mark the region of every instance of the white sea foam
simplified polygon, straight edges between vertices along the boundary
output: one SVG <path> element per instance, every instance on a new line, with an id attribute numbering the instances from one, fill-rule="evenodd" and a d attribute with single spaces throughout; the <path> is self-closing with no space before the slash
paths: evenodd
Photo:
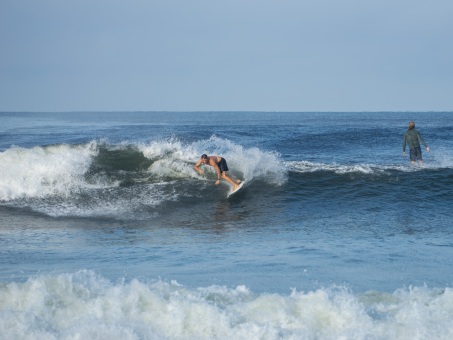
<path id="1" fill-rule="evenodd" d="M 429 167 L 446 168 L 453 168 L 453 154 L 452 150 L 442 147 L 438 149 L 436 149 L 431 151 L 432 161 L 431 165 L 429 162 L 425 162 L 425 165 Z"/>
<path id="2" fill-rule="evenodd" d="M 183 145 L 179 140 L 173 139 L 168 140 L 158 141 L 153 141 L 149 144 L 145 145 L 139 145 L 139 149 L 143 154 L 146 157 L 152 160 L 155 160 L 148 170 L 152 174 L 161 177 L 184 178 L 197 177 L 197 173 L 193 169 L 194 160 L 196 159 L 195 152 L 191 145 Z"/>
<path id="3" fill-rule="evenodd" d="M 333 172 L 339 174 L 357 173 L 368 174 L 384 174 L 387 172 L 392 171 L 409 172 L 424 169 L 417 166 L 413 167 L 409 165 L 388 165 L 366 164 L 351 164 L 353 165 L 337 164 L 333 163 L 333 164 L 313 162 L 303 161 L 293 161 L 286 163 L 287 167 L 293 171 L 302 173 L 306 173 L 322 171 L 326 171 Z"/>
<path id="4" fill-rule="evenodd" d="M 47 275 L 31 278 L 25 283 L 4 283 L 0 285 L 0 334 L 5 339 L 90 339 L 94 338 L 151 339 L 451 339 L 453 335 L 453 291 L 449 288 L 438 290 L 424 287 L 398 290 L 392 294 L 376 292 L 356 295 L 345 289 L 338 288 L 322 289 L 310 292 L 294 291 L 288 295 L 274 294 L 255 294 L 242 285 L 232 288 L 213 286 L 188 289 L 175 282 L 145 282 L 134 279 L 129 282 L 121 281 L 114 284 L 90 271 L 81 271 L 73 274 Z"/>
<path id="5" fill-rule="evenodd" d="M 141 145 L 139 148 L 148 159 L 159 159 L 153 163 L 149 170 L 153 174 L 160 176 L 185 177 L 193 177 L 202 178 L 193 170 L 193 166 L 199 159 L 201 154 L 216 155 L 224 157 L 227 161 L 230 174 L 241 179 L 245 179 L 249 180 L 258 179 L 264 180 L 270 183 L 280 185 L 286 181 L 287 177 L 286 169 L 280 159 L 278 154 L 274 152 L 267 152 L 255 147 L 249 148 L 245 148 L 226 139 L 213 136 L 206 140 L 201 140 L 184 146 L 180 141 L 174 139 L 167 141 L 154 141 L 148 145 Z M 215 171 L 208 166 L 203 169 L 208 173 Z"/>
<path id="6" fill-rule="evenodd" d="M 398 164 L 371 164 L 367 163 L 353 164 L 347 164 L 327 163 L 304 161 L 292 161 L 284 163 L 290 170 L 303 173 L 322 171 L 327 171 L 339 174 L 357 173 L 368 174 L 384 174 L 393 171 L 406 172 L 421 171 L 425 169 L 440 169 L 453 168 L 453 153 L 449 150 L 444 148 L 440 148 L 423 154 L 425 160 L 423 166 L 419 166 L 417 161 L 414 166 L 411 166 L 408 157 L 404 159 L 404 163 Z"/>
<path id="7" fill-rule="evenodd" d="M 201 141 L 194 146 L 198 151 L 197 160 L 202 153 L 218 155 L 224 157 L 227 161 L 231 174 L 249 180 L 260 179 L 272 184 L 280 185 L 287 181 L 287 171 L 278 153 L 271 151 L 264 151 L 256 147 L 246 148 L 241 145 L 236 144 L 228 140 L 220 138 L 213 135 L 210 139 Z"/>
<path id="8" fill-rule="evenodd" d="M 86 200 L 81 201 L 74 199 L 67 199 L 62 202 L 57 199 L 37 200 L 31 202 L 27 202 L 24 204 L 32 204 L 34 210 L 55 217 L 71 216 L 86 217 L 113 217 L 119 219 L 128 219 L 135 220 L 148 219 L 154 214 L 146 208 L 155 207 L 163 202 L 175 200 L 179 195 L 172 190 L 167 190 L 172 183 L 169 182 L 165 183 L 155 183 L 144 185 L 139 188 L 134 187 L 98 188 L 95 194 L 91 193 L 90 198 Z M 15 204 L 20 206 L 21 203 Z"/>
<path id="9" fill-rule="evenodd" d="M 43 197 L 54 194 L 67 195 L 73 190 L 80 188 L 83 182 L 83 175 L 89 167 L 93 157 L 97 152 L 97 144 L 94 142 L 83 145 L 76 146 L 64 145 L 27 148 L 13 147 L 0 153 L 0 200 L 7 201 L 25 197 Z"/>

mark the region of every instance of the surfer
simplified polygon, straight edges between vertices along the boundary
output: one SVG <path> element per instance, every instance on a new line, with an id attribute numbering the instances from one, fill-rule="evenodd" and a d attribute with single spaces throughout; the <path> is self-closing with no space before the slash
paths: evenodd
<path id="1" fill-rule="evenodd" d="M 410 153 L 410 161 L 412 165 L 415 163 L 415 159 L 419 161 L 420 165 L 423 165 L 422 153 L 420 145 L 420 141 L 426 148 L 427 152 L 430 152 L 430 150 L 426 143 L 423 139 L 420 134 L 415 128 L 415 122 L 409 122 L 408 129 L 404 134 L 403 143 L 402 145 L 403 149 L 403 156 L 407 155 L 406 154 L 406 143 L 408 144 Z"/>
<path id="2" fill-rule="evenodd" d="M 205 164 L 213 167 L 217 174 L 217 179 L 214 185 L 219 185 L 221 177 L 230 183 L 233 187 L 233 192 L 237 190 L 241 182 L 240 180 L 231 178 L 226 172 L 229 170 L 225 159 L 219 156 L 208 156 L 204 153 L 195 165 L 194 168 L 199 174 L 203 175 L 204 171 L 199 167 L 203 164 Z"/>

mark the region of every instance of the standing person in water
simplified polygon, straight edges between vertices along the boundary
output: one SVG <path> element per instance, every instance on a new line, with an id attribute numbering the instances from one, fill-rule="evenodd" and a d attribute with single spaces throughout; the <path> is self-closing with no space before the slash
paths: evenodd
<path id="1" fill-rule="evenodd" d="M 219 156 L 208 156 L 205 154 L 203 154 L 198 162 L 195 164 L 194 168 L 199 174 L 203 175 L 204 171 L 199 167 L 203 164 L 205 164 L 213 167 L 217 174 L 217 179 L 214 185 L 219 185 L 221 177 L 230 183 L 233 187 L 233 191 L 237 190 L 241 182 L 240 180 L 231 178 L 226 172 L 229 170 L 225 159 Z"/>
<path id="2" fill-rule="evenodd" d="M 404 134 L 403 143 L 402 145 L 403 149 L 403 155 L 406 156 L 406 143 L 408 144 L 410 153 L 410 161 L 412 165 L 415 163 L 415 159 L 419 161 L 420 165 L 423 165 L 422 153 L 420 145 L 420 141 L 426 148 L 427 152 L 430 152 L 430 150 L 426 143 L 423 139 L 420 134 L 415 128 L 415 122 L 409 122 L 408 129 Z"/>

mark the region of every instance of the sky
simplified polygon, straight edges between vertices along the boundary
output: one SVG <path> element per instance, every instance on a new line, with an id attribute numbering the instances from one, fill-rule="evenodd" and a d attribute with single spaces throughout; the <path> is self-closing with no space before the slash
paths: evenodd
<path id="1" fill-rule="evenodd" d="M 443 0 L 185 0 L 0 0 L 0 111 L 293 111 L 302 112 L 325 111 L 453 111 L 453 0 Z"/>

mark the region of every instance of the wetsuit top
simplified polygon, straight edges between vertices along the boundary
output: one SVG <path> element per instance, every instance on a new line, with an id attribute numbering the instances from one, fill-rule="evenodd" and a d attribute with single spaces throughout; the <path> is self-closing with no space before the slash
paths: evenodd
<path id="1" fill-rule="evenodd" d="M 403 145 L 403 152 L 405 152 L 406 148 L 406 143 L 407 143 L 410 149 L 416 147 L 420 147 L 420 142 L 426 147 L 428 146 L 427 145 L 421 136 L 419 132 L 415 129 L 410 129 L 405 132 L 402 147 Z"/>

